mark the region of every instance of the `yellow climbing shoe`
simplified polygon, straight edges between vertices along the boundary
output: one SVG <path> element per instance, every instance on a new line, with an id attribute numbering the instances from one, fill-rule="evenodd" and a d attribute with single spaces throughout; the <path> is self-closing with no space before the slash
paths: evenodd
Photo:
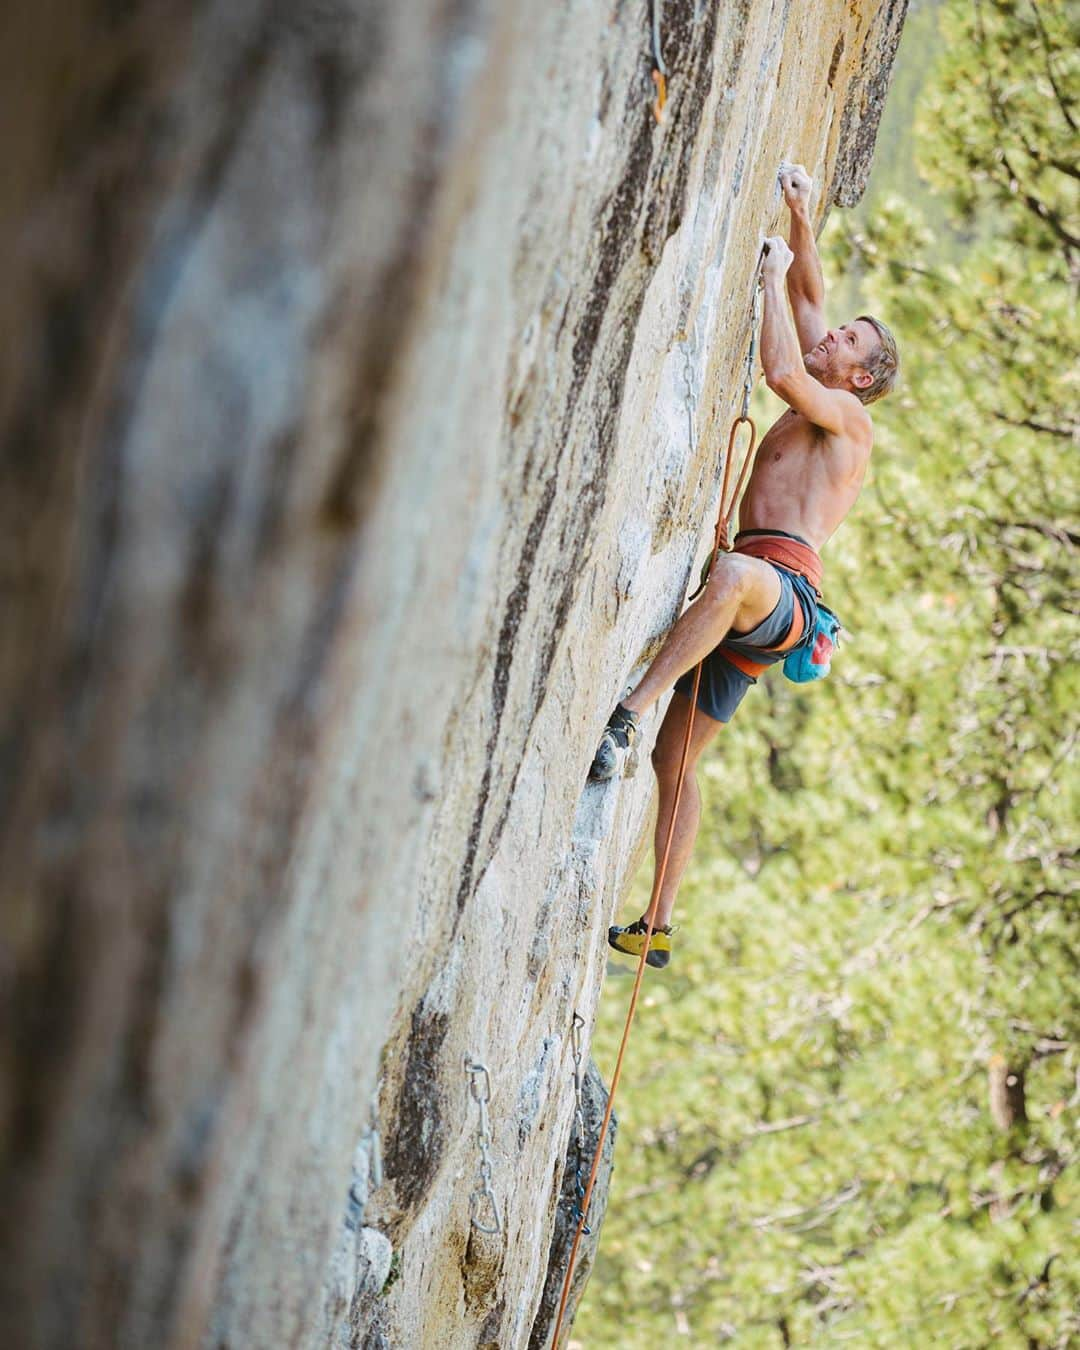
<path id="1" fill-rule="evenodd" d="M 639 957 L 644 946 L 648 927 L 644 920 L 640 919 L 628 926 L 609 926 L 608 937 L 609 945 L 617 951 Z M 669 964 L 671 950 L 671 936 L 675 929 L 671 926 L 662 926 L 654 928 L 645 963 L 660 970 Z"/>

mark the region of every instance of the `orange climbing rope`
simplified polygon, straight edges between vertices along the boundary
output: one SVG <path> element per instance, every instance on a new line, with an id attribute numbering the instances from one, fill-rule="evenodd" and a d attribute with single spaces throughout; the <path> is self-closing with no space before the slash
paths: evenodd
<path id="1" fill-rule="evenodd" d="M 629 1006 L 594 1155 L 571 1248 L 551 1345 L 552 1350 L 557 1350 L 578 1251 L 609 1125 L 653 932 L 655 915 L 667 868 L 682 791 L 703 665 L 700 661 L 696 667 L 681 755 L 676 789 L 662 858 L 657 869 L 646 919 L 647 931 L 639 958 Z M 749 402 L 753 387 L 753 371 L 758 325 L 759 283 L 761 262 L 767 249 L 766 244 L 760 253 L 754 277 L 754 299 L 746 374 L 741 413 L 733 420 L 728 439 L 710 569 L 714 568 L 723 537 L 731 521 L 756 445 L 756 425 L 749 415 Z M 750 427 L 750 436 L 733 493 L 728 497 L 733 452 L 740 426 L 745 423 Z"/>

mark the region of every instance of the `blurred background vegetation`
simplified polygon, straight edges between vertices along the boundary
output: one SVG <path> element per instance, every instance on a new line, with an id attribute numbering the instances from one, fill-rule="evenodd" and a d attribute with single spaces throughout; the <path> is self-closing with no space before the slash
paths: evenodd
<path id="1" fill-rule="evenodd" d="M 1080 908 L 1077 901 L 1076 463 L 1080 437 L 1077 294 L 1080 278 L 1078 8 L 1061 0 L 913 2 L 867 199 L 856 212 L 833 212 L 822 235 L 832 323 L 867 308 L 894 328 L 903 361 L 903 389 L 875 407 L 875 459 L 859 506 L 826 552 L 826 595 L 850 632 L 824 685 L 796 688 L 774 672 L 753 691 L 702 767 L 706 816 L 675 919 L 684 924 L 669 971 L 649 973 L 620 1097 L 616 1169 L 599 1259 L 573 1332 L 577 1345 L 635 1350 L 668 1339 L 691 1346 L 1080 1346 Z M 610 1072 L 630 986 L 611 971 L 593 1048 L 602 1071 Z M 642 869 L 626 915 L 647 904 L 651 866 Z"/>

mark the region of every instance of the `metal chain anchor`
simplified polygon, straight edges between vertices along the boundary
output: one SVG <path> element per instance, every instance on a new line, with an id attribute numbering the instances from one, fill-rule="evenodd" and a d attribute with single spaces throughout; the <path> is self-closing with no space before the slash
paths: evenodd
<path id="1" fill-rule="evenodd" d="M 502 1223 L 496 1199 L 491 1187 L 493 1170 L 489 1150 L 491 1139 L 487 1107 L 491 1099 L 491 1083 L 489 1070 L 483 1062 L 475 1061 L 467 1053 L 464 1058 L 465 1071 L 469 1078 L 469 1093 L 478 1105 L 478 1129 L 477 1140 L 480 1157 L 478 1184 L 469 1197 L 470 1221 L 479 1232 L 498 1235 L 502 1230 Z M 494 1222 L 483 1222 L 485 1214 Z"/>
<path id="2" fill-rule="evenodd" d="M 575 1011 L 573 1015 L 571 1033 L 574 1066 L 575 1116 L 576 1147 L 575 1152 L 575 1201 L 571 1208 L 573 1220 L 582 1224 L 581 1233 L 589 1236 L 592 1230 L 587 1223 L 582 1222 L 586 1216 L 582 1206 L 586 1193 L 582 1170 L 585 1157 L 585 1127 L 583 1107 L 581 1062 L 582 1058 L 581 1032 L 585 1025 L 584 1019 Z"/>
<path id="3" fill-rule="evenodd" d="M 688 441 L 690 448 L 691 463 L 696 456 L 696 419 L 697 399 L 693 385 L 693 365 L 691 361 L 689 344 L 685 340 L 682 344 L 684 396 L 688 420 Z M 694 323 L 694 351 L 698 348 L 697 321 Z"/>

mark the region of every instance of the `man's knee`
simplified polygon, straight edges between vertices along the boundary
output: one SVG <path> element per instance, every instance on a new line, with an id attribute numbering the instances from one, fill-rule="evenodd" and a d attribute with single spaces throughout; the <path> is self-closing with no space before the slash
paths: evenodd
<path id="1" fill-rule="evenodd" d="M 730 626 L 741 632 L 746 632 L 753 628 L 771 613 L 780 599 L 782 588 L 776 570 L 769 564 L 758 559 L 736 554 L 728 554 L 718 559 L 705 593 L 717 607 L 727 606 L 730 614 L 733 606 L 734 616 Z"/>
<path id="2" fill-rule="evenodd" d="M 754 561 L 739 554 L 719 554 L 711 571 L 703 597 L 713 602 L 728 603 L 733 599 L 743 601 L 755 582 Z"/>

